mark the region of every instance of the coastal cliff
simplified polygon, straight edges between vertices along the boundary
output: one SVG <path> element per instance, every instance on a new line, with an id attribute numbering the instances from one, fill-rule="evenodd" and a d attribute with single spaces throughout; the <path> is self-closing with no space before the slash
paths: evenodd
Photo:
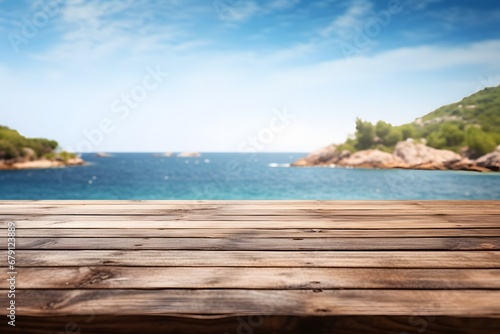
<path id="1" fill-rule="evenodd" d="M 463 157 L 453 151 L 435 149 L 420 143 L 415 143 L 410 141 L 398 142 L 392 154 L 375 149 L 364 150 L 352 153 L 346 150 L 339 150 L 337 146 L 331 145 L 320 149 L 292 163 L 291 166 L 298 167 L 318 166 L 331 167 L 372 168 L 388 169 L 392 168 L 409 169 L 434 170 L 455 170 L 478 171 L 482 172 L 489 171 L 499 171 L 500 167 L 500 146 L 494 151 L 475 160 Z"/>
<path id="2" fill-rule="evenodd" d="M 375 124 L 360 119 L 356 119 L 356 133 L 341 144 L 328 146 L 314 152 L 292 163 L 291 166 L 336 166 L 360 168 L 393 168 L 443 170 L 499 171 L 500 167 L 500 86 L 484 89 L 458 102 L 441 107 L 411 123 L 395 126 L 380 120 Z"/>

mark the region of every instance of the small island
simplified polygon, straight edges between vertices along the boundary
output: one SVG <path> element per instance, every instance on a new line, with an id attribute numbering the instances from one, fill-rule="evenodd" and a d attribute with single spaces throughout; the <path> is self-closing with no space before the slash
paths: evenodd
<path id="1" fill-rule="evenodd" d="M 375 168 L 387 169 L 391 168 L 437 170 L 500 171 L 500 86 L 484 89 L 456 103 L 444 106 L 410 123 L 397 126 L 379 120 L 376 124 L 357 118 L 356 123 L 356 133 L 341 144 L 324 147 L 290 164 L 296 167 L 318 166 L 329 167 Z"/>
<path id="2" fill-rule="evenodd" d="M 56 168 L 68 166 L 77 166 L 86 163 L 80 157 L 73 153 L 65 152 L 58 149 L 59 145 L 56 141 L 43 138 L 26 138 L 17 131 L 4 126 L 0 126 L 0 170 L 30 169 L 49 168 Z"/>

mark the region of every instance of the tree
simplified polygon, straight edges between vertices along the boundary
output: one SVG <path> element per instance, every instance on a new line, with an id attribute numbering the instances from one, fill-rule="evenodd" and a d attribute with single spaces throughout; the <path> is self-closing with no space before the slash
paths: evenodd
<path id="1" fill-rule="evenodd" d="M 375 135 L 375 128 L 373 124 L 367 121 L 364 121 L 358 118 L 356 120 L 356 137 L 357 141 L 356 145 L 356 149 L 360 150 L 369 149 L 373 144 L 373 139 Z"/>
<path id="2" fill-rule="evenodd" d="M 433 132 L 429 134 L 426 139 L 427 143 L 427 145 L 434 148 L 441 149 L 445 147 L 446 143 L 446 139 L 442 136 L 441 132 Z"/>
<path id="3" fill-rule="evenodd" d="M 399 127 L 401 131 L 402 135 L 403 138 L 401 139 L 405 140 L 409 138 L 416 138 L 417 136 L 417 132 L 415 126 L 414 126 L 411 124 L 406 124 Z"/>
<path id="4" fill-rule="evenodd" d="M 448 146 L 456 146 L 462 144 L 464 140 L 464 134 L 459 128 L 456 124 L 446 123 L 441 125 L 439 131 L 441 136 L 445 139 L 447 147 Z"/>
<path id="5" fill-rule="evenodd" d="M 494 138 L 489 134 L 474 126 L 470 126 L 466 129 L 465 138 L 465 142 L 469 149 L 471 158 L 476 158 L 491 152 L 495 149 L 496 145 Z"/>
<path id="6" fill-rule="evenodd" d="M 397 144 L 397 142 L 401 141 L 403 138 L 401 130 L 397 128 L 393 127 L 392 127 L 387 135 L 384 140 L 384 144 L 388 146 L 393 146 Z"/>
<path id="7" fill-rule="evenodd" d="M 2 139 L 0 139 L 0 159 L 13 159 L 19 157 L 20 153 L 19 152 L 14 145 L 7 141 Z"/>
<path id="8" fill-rule="evenodd" d="M 392 127 L 392 125 L 381 120 L 376 123 L 375 128 L 376 135 L 383 141 L 389 133 Z"/>
<path id="9" fill-rule="evenodd" d="M 23 136 L 17 131 L 4 126 L 0 126 L 0 141 L 2 142 L 0 148 L 0 159 L 11 159 L 23 156 L 25 156 L 27 151 L 26 148 L 29 148 L 33 150 L 38 158 L 54 152 L 58 145 L 57 141 L 41 138 L 27 138 Z"/>

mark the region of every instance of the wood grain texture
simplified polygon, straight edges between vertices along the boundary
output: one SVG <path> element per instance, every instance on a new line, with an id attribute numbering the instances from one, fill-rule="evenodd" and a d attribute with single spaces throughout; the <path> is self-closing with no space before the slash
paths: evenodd
<path id="1" fill-rule="evenodd" d="M 16 306 L 19 327 L 13 328 L 0 323 L 0 333 L 61 333 L 78 331 L 92 333 L 372 333 L 500 333 L 500 201 L 0 201 L 0 249 L 7 249 L 7 222 L 16 221 Z M 0 274 L 0 305 L 7 305 L 8 274 L 4 270 Z M 243 320 L 258 322 L 258 326 L 242 327 Z"/>
<path id="2" fill-rule="evenodd" d="M 254 216 L 258 219 L 259 216 L 273 217 L 279 218 L 284 216 L 292 218 L 297 217 L 310 217 L 308 218 L 320 217 L 333 218 L 337 216 L 386 216 L 391 215 L 414 216 L 432 216 L 436 215 L 454 217 L 465 215 L 474 215 L 474 210 L 467 208 L 458 208 L 454 211 L 449 208 L 404 208 L 394 209 L 388 208 L 368 209 L 344 208 L 333 209 L 323 208 L 274 208 L 263 206 L 258 206 L 246 208 L 235 207 L 230 209 L 224 208 L 222 209 L 214 207 L 182 208 L 165 208 L 150 206 L 141 207 L 136 205 L 127 207 L 115 206 L 104 206 L 82 207 L 78 206 L 70 207 L 56 207 L 49 206 L 37 208 L 28 208 L 13 206 L 10 208 L 4 206 L 0 206 L 0 215 L 5 216 L 56 215 L 74 215 L 78 216 L 87 215 L 114 216 L 133 215 L 160 216 L 170 218 L 175 218 L 187 216 L 195 218 L 198 217 L 225 217 Z M 487 207 L 482 209 L 481 215 L 498 214 L 500 210 L 494 207 Z"/>
<path id="3" fill-rule="evenodd" d="M 19 316 L 43 314 L 49 316 L 73 314 L 71 315 L 186 315 L 232 316 L 259 315 L 327 316 L 337 315 L 402 315 L 417 314 L 457 316 L 500 316 L 500 291 L 468 290 L 319 290 L 242 290 L 226 289 L 222 290 L 172 289 L 139 290 L 131 289 L 106 289 L 102 290 L 82 289 L 72 290 L 25 290 L 16 297 Z M 0 290 L 0 303 L 7 306 L 7 290 Z"/>
<path id="4" fill-rule="evenodd" d="M 190 229 L 178 228 L 174 229 L 146 228 L 125 229 L 121 228 L 61 228 L 55 229 L 17 228 L 17 238 L 102 238 L 230 238 L 234 237 L 255 238 L 367 238 L 397 238 L 446 237 L 450 238 L 459 237 L 500 237 L 500 228 L 463 229 L 339 229 L 296 228 L 267 229 L 257 227 L 253 228 L 202 229 Z M 7 229 L 0 229 L 0 238 L 7 238 Z"/>
<path id="5" fill-rule="evenodd" d="M 423 238 L 414 238 L 409 241 L 407 238 L 317 238 L 313 239 L 307 238 L 248 238 L 244 235 L 234 235 L 226 238 L 152 238 L 148 237 L 138 238 L 78 238 L 78 241 L 73 238 L 19 238 L 15 247 L 20 250 L 50 249 L 55 250 L 125 250 L 129 249 L 146 250 L 247 250 L 273 250 L 280 251 L 303 250 L 327 251 L 342 250 L 357 250 L 362 251 L 375 250 L 500 250 L 500 237 L 466 238 L 468 237 L 442 238 L 429 237 Z M 0 248 L 6 248 L 8 239 L 0 239 Z"/>
<path id="6" fill-rule="evenodd" d="M 361 215 L 386 215 L 391 212 L 418 215 L 438 214 L 459 215 L 470 213 L 476 213 L 479 205 L 483 214 L 500 214 L 500 209 L 495 201 L 200 201 L 162 201 L 158 202 L 150 201 L 145 202 L 125 201 L 113 204 L 109 201 L 93 202 L 45 201 L 26 203 L 5 201 L 0 203 L 0 214 L 5 215 L 54 214 L 89 214 L 110 215 L 125 214 L 164 215 L 180 213 L 222 215 L 254 215 L 261 214 L 270 215 L 287 216 L 307 214 L 326 215 L 346 214 Z"/>
<path id="7" fill-rule="evenodd" d="M 7 334 L 48 334 L 88 333 L 99 334 L 114 334 L 118 333 L 129 334 L 191 334 L 195 333 L 216 334 L 269 334 L 273 333 L 288 334 L 361 334 L 390 333 L 399 334 L 414 333 L 437 334 L 445 333 L 476 334 L 498 334 L 500 330 L 500 319 L 469 317 L 460 318 L 456 317 L 434 316 L 348 316 L 299 317 L 289 316 L 261 316 L 231 317 L 211 319 L 197 319 L 181 317 L 155 316 L 111 316 L 86 315 L 82 316 L 36 317 L 24 316 L 19 318 L 17 328 L 6 328 L 5 323 L 0 323 L 0 332 Z"/>
<path id="8" fill-rule="evenodd" d="M 147 216 L 106 216 L 112 219 L 107 219 L 103 216 L 97 215 L 91 218 L 74 216 L 64 216 L 59 219 L 52 219 L 52 217 L 36 216 L 30 216 L 23 219 L 10 219 L 0 218 L 4 221 L 15 221 L 17 228 L 99 228 L 116 228 L 120 229 L 131 228 L 162 228 L 166 229 L 179 228 L 193 228 L 218 229 L 239 228 L 252 229 L 258 227 L 262 229 L 304 228 L 311 229 L 409 229 L 422 228 L 426 229 L 439 228 L 449 228 L 456 229 L 465 228 L 469 229 L 486 228 L 499 228 L 498 216 L 488 215 L 484 217 L 474 216 L 461 216 L 451 219 L 447 219 L 440 216 L 422 217 L 391 216 L 379 217 L 340 216 L 334 219 L 326 218 L 294 219 L 278 219 L 267 217 L 262 217 L 257 220 L 233 220 L 229 219 L 223 220 L 198 220 L 186 218 L 186 220 L 172 220 L 158 216 L 152 220 Z"/>
<path id="9" fill-rule="evenodd" d="M 89 267 L 42 267 L 22 269 L 22 278 L 17 285 L 17 289 L 151 289 L 159 288 L 204 289 L 274 289 L 293 290 L 336 289 L 491 289 L 500 289 L 500 269 L 388 269 L 358 268 L 265 268 L 225 267 L 114 267 L 107 266 Z M 0 281 L 0 289 L 6 289 L 9 283 L 5 279 Z"/>
<path id="10" fill-rule="evenodd" d="M 500 269 L 500 251 L 420 251 L 416 252 L 408 251 L 321 251 L 317 252 L 311 251 L 171 251 L 145 250 L 119 250 L 113 251 L 101 250 L 73 250 L 61 251 L 39 250 L 26 250 L 17 252 L 17 267 L 72 266 L 102 266 L 174 267 L 300 267 L 310 268 L 314 267 L 377 268 L 466 268 Z"/>
<path id="11" fill-rule="evenodd" d="M 493 207 L 498 204 L 498 200 L 0 200 L 0 205 L 12 205 L 36 207 L 49 205 L 54 206 L 64 206 L 68 205 L 89 206 L 101 205 L 103 206 L 116 205 L 120 206 L 127 205 L 151 205 L 167 207 L 178 206 L 213 206 L 218 207 L 249 206 L 247 207 L 257 206 L 282 207 L 287 206 L 312 208 L 317 207 L 339 208 L 346 207 L 365 209 L 395 208 L 426 207 L 441 207 L 454 208 L 456 207 L 467 208 L 475 210 L 479 207 Z"/>

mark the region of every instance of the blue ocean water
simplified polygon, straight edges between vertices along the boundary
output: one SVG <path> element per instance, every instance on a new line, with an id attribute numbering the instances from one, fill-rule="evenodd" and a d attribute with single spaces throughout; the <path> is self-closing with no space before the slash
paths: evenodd
<path id="1" fill-rule="evenodd" d="M 304 153 L 205 153 L 195 158 L 157 157 L 149 153 L 117 153 L 108 158 L 99 158 L 92 154 L 84 154 L 83 158 L 92 164 L 88 166 L 58 169 L 10 171 L 0 171 L 0 199 L 207 199 L 422 199 L 500 199 L 500 173 L 485 173 L 444 171 L 376 170 L 333 168 L 288 168 L 287 164 L 304 155 Z"/>

